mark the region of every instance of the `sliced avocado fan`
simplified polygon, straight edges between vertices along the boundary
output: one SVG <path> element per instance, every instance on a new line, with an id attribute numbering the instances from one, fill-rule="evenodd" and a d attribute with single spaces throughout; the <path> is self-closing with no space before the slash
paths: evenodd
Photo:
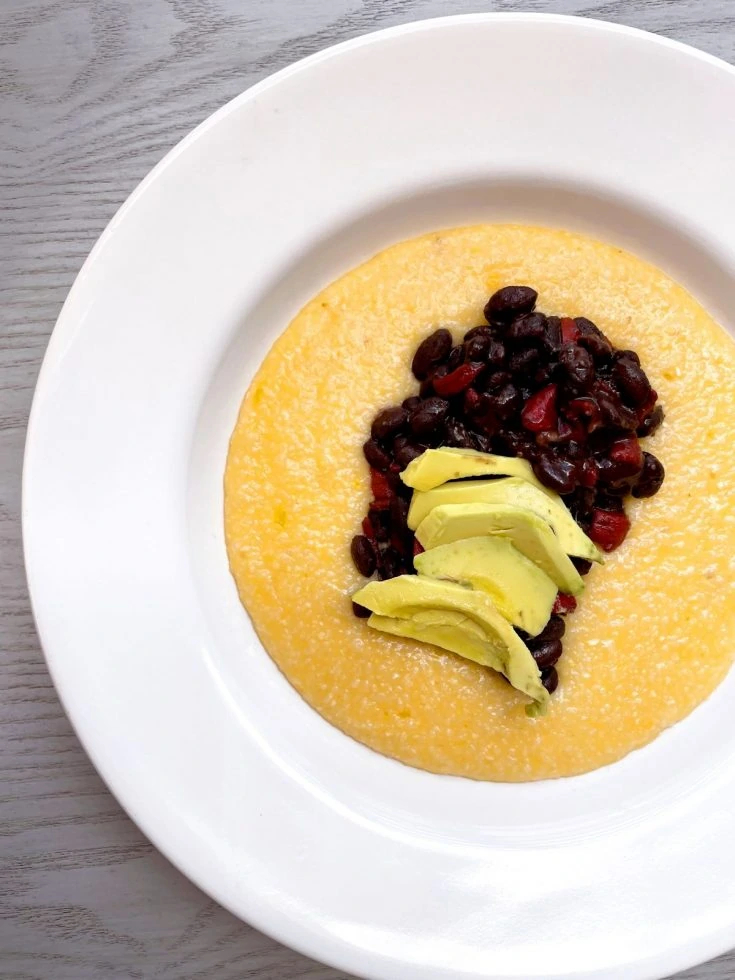
<path id="1" fill-rule="evenodd" d="M 428 551 L 463 539 L 487 535 L 504 537 L 511 541 L 515 548 L 536 565 L 553 581 L 560 591 L 573 595 L 579 595 L 584 589 L 583 579 L 561 546 L 550 525 L 531 510 L 510 504 L 493 504 L 470 503 L 466 504 L 445 504 L 434 507 L 417 527 L 415 535 L 422 547 Z"/>
<path id="2" fill-rule="evenodd" d="M 445 482 L 473 477 L 506 476 L 518 477 L 544 491 L 544 487 L 536 477 L 529 462 L 521 458 L 508 457 L 466 449 L 447 447 L 428 449 L 410 463 L 400 475 L 402 480 L 407 486 L 420 491 L 432 490 Z"/>
<path id="3" fill-rule="evenodd" d="M 504 537 L 486 535 L 478 537 L 471 537 L 436 547 L 414 557 L 414 565 L 419 575 L 465 584 L 488 594 L 501 614 L 512 624 L 534 636 L 541 632 L 548 622 L 557 593 L 557 586 L 541 569 L 516 549 L 511 541 Z"/>
<path id="4" fill-rule="evenodd" d="M 371 582 L 354 594 L 352 599 L 372 612 L 367 625 L 380 630 L 430 643 L 503 673 L 514 687 L 531 698 L 534 703 L 526 708 L 528 714 L 544 714 L 550 697 L 542 684 L 539 670 L 529 650 L 487 594 L 456 584 L 413 575 L 404 575 L 392 579 Z"/>
<path id="5" fill-rule="evenodd" d="M 542 490 L 523 479 L 514 477 L 447 483 L 426 492 L 414 491 L 408 515 L 408 526 L 414 531 L 434 508 L 446 504 L 499 504 L 519 506 L 529 510 L 547 522 L 556 534 L 560 545 L 567 554 L 598 562 L 602 561 L 601 553 L 596 546 L 577 524 L 559 495 L 546 490 Z"/>

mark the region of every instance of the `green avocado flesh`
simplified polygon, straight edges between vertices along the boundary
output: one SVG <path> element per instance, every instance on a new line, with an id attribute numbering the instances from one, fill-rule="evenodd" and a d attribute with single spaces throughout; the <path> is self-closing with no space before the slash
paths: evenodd
<path id="1" fill-rule="evenodd" d="M 418 526 L 415 533 L 417 540 L 427 552 L 460 540 L 488 535 L 508 539 L 518 551 L 542 570 L 555 584 L 560 591 L 573 595 L 581 593 L 584 587 L 583 579 L 559 543 L 549 524 L 530 510 L 509 504 L 492 504 L 470 503 L 466 504 L 445 504 L 434 507 Z"/>
<path id="2" fill-rule="evenodd" d="M 520 478 L 544 491 L 543 485 L 537 480 L 529 463 L 523 459 L 484 453 L 475 450 L 444 447 L 436 449 L 428 449 L 410 463 L 401 474 L 402 481 L 408 486 L 420 491 L 429 491 L 448 481 L 484 476 L 510 476 Z"/>
<path id="3" fill-rule="evenodd" d="M 414 565 L 418 573 L 439 580 L 447 580 L 467 584 L 489 595 L 502 615 L 514 625 L 533 635 L 540 633 L 549 620 L 558 589 L 553 581 L 531 561 L 517 550 L 508 538 L 486 535 L 481 537 L 471 537 L 435 547 L 415 557 Z"/>
<path id="4" fill-rule="evenodd" d="M 577 524 L 559 496 L 546 490 L 542 490 L 521 478 L 508 477 L 497 479 L 447 483 L 426 492 L 414 491 L 408 517 L 408 526 L 414 531 L 435 507 L 447 504 L 469 504 L 473 503 L 513 505 L 530 510 L 549 524 L 557 536 L 560 545 L 567 554 L 599 562 L 602 558 L 598 549 Z"/>
<path id="5" fill-rule="evenodd" d="M 449 582 L 411 575 L 404 575 L 387 580 L 371 582 L 354 594 L 352 599 L 375 614 L 367 621 L 370 626 L 383 631 L 433 644 L 503 673 L 514 687 L 529 696 L 535 703 L 526 710 L 531 714 L 544 714 L 549 696 L 541 682 L 539 670 L 529 650 L 486 593 Z"/>

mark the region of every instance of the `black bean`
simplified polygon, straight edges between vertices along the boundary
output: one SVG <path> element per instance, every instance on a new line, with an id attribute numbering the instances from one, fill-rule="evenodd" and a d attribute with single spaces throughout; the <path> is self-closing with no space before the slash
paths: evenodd
<path id="1" fill-rule="evenodd" d="M 421 443 L 426 448 L 436 448 L 443 444 L 445 433 L 445 423 L 441 423 L 432 431 L 421 436 Z"/>
<path id="2" fill-rule="evenodd" d="M 537 451 L 527 432 L 518 432 L 506 429 L 498 434 L 494 440 L 494 447 L 495 451 L 502 455 L 525 458 L 530 460 L 534 458 Z"/>
<path id="3" fill-rule="evenodd" d="M 636 365 L 640 366 L 640 357 L 635 351 L 627 349 L 623 349 L 614 352 L 613 357 L 613 362 L 617 363 L 618 361 L 627 359 L 633 361 Z"/>
<path id="4" fill-rule="evenodd" d="M 636 407 L 643 405 L 648 401 L 651 395 L 651 386 L 647 376 L 640 366 L 630 359 L 626 358 L 616 362 L 613 368 L 612 377 L 618 388 L 629 403 Z"/>
<path id="5" fill-rule="evenodd" d="M 445 438 L 447 446 L 458 448 L 473 448 L 473 442 L 464 423 L 455 419 L 451 419 L 446 423 L 445 432 Z"/>
<path id="6" fill-rule="evenodd" d="M 497 391 L 509 383 L 513 379 L 509 371 L 499 370 L 490 373 L 485 381 L 485 389 L 488 391 Z"/>
<path id="7" fill-rule="evenodd" d="M 463 345 L 457 345 L 450 350 L 446 365 L 448 373 L 454 370 L 462 364 L 465 358 L 465 349 Z"/>
<path id="8" fill-rule="evenodd" d="M 430 397 L 434 392 L 433 379 L 440 378 L 446 376 L 449 372 L 449 368 L 446 363 L 440 365 L 430 372 L 430 373 L 421 383 L 419 393 L 421 399 Z"/>
<path id="9" fill-rule="evenodd" d="M 506 332 L 506 337 L 514 342 L 527 341 L 542 341 L 546 333 L 546 317 L 541 313 L 535 312 L 521 315 L 513 320 Z"/>
<path id="10" fill-rule="evenodd" d="M 352 539 L 351 546 L 351 555 L 354 563 L 360 574 L 366 577 L 370 577 L 374 573 L 376 566 L 376 556 L 374 546 L 368 537 L 364 535 L 357 535 Z"/>
<path id="11" fill-rule="evenodd" d="M 371 435 L 374 440 L 385 440 L 399 431 L 406 424 L 408 417 L 406 409 L 400 406 L 395 406 L 384 409 L 380 412 L 373 421 L 371 429 Z"/>
<path id="12" fill-rule="evenodd" d="M 584 526 L 590 521 L 596 500 L 596 491 L 593 489 L 579 486 L 572 496 L 565 501 L 578 524 Z"/>
<path id="13" fill-rule="evenodd" d="M 391 461 L 389 456 L 378 444 L 375 440 L 371 438 L 364 443 L 363 448 L 364 455 L 369 465 L 375 469 L 384 472 L 389 468 Z"/>
<path id="14" fill-rule="evenodd" d="M 425 400 L 410 413 L 409 424 L 412 432 L 417 435 L 429 435 L 438 431 L 446 418 L 449 410 L 449 401 L 436 397 L 430 397 Z"/>
<path id="15" fill-rule="evenodd" d="M 448 354 L 452 346 L 452 336 L 449 330 L 442 328 L 435 331 L 420 344 L 415 353 L 412 364 L 412 370 L 415 377 L 419 380 L 425 379 L 433 367 L 443 361 Z"/>
<path id="16" fill-rule="evenodd" d="M 552 639 L 534 645 L 531 651 L 534 659 L 538 667 L 543 670 L 553 667 L 561 657 L 563 650 L 562 644 L 560 639 Z"/>
<path id="17" fill-rule="evenodd" d="M 378 573 L 381 580 L 389 579 L 400 575 L 404 570 L 402 557 L 398 551 L 390 545 L 381 553 L 379 564 Z"/>
<path id="18" fill-rule="evenodd" d="M 589 351 L 598 362 L 605 362 L 611 357 L 614 349 L 612 344 L 600 329 L 589 319 L 582 317 L 576 317 L 575 323 L 579 331 L 578 343 Z"/>
<path id="19" fill-rule="evenodd" d="M 608 484 L 613 482 L 620 477 L 614 474 L 615 465 L 608 457 L 600 457 L 595 460 L 598 476 L 598 481 L 602 484 Z"/>
<path id="20" fill-rule="evenodd" d="M 408 442 L 395 451 L 395 461 L 401 470 L 405 469 L 412 461 L 424 452 L 423 448 Z"/>
<path id="21" fill-rule="evenodd" d="M 539 352 L 532 348 L 527 348 L 515 351 L 511 355 L 508 362 L 508 370 L 519 379 L 525 379 L 534 374 L 540 359 Z"/>
<path id="22" fill-rule="evenodd" d="M 395 492 L 397 495 L 409 501 L 409 504 L 412 498 L 413 489 L 409 487 L 401 481 L 400 476 L 399 477 L 397 486 Z"/>
<path id="23" fill-rule="evenodd" d="M 411 396 L 402 401 L 402 407 L 410 412 L 420 404 L 421 400 L 420 396 Z"/>
<path id="24" fill-rule="evenodd" d="M 491 334 L 479 334 L 464 343 L 464 357 L 465 361 L 485 362 L 491 346 L 494 342 Z"/>
<path id="25" fill-rule="evenodd" d="M 394 530 L 401 534 L 405 533 L 407 526 L 407 518 L 409 507 L 408 502 L 404 499 L 395 495 L 391 500 L 389 508 L 390 517 Z"/>
<path id="26" fill-rule="evenodd" d="M 533 463 L 533 470 L 538 479 L 547 487 L 561 494 L 568 494 L 573 492 L 578 484 L 578 472 L 575 464 L 558 456 L 547 453 L 543 453 Z"/>
<path id="27" fill-rule="evenodd" d="M 665 471 L 663 466 L 659 460 L 652 454 L 648 452 L 643 453 L 644 460 L 643 467 L 636 483 L 632 491 L 634 497 L 639 498 L 645 498 L 650 497 L 656 494 L 660 488 L 665 478 Z"/>
<path id="28" fill-rule="evenodd" d="M 545 687 L 549 694 L 553 694 L 558 686 L 559 680 L 557 671 L 555 667 L 553 666 L 541 671 L 541 680 L 544 687 Z"/>
<path id="29" fill-rule="evenodd" d="M 553 362 L 549 362 L 540 366 L 534 374 L 533 379 L 535 385 L 539 387 L 545 386 L 553 381 L 557 374 L 557 364 Z"/>
<path id="30" fill-rule="evenodd" d="M 648 414 L 639 427 L 636 434 L 641 438 L 650 436 L 659 428 L 665 417 L 662 405 L 656 405 L 652 412 Z"/>
<path id="31" fill-rule="evenodd" d="M 560 318 L 555 316 L 548 316 L 546 322 L 546 327 L 543 339 L 543 345 L 549 353 L 555 353 L 562 345 L 561 324 Z"/>
<path id="32" fill-rule="evenodd" d="M 606 485 L 604 489 L 607 493 L 609 497 L 614 497 L 621 501 L 630 494 L 633 482 L 635 482 L 635 478 L 630 479 L 623 479 Z"/>
<path id="33" fill-rule="evenodd" d="M 637 471 L 631 474 L 631 465 L 626 461 L 618 461 L 604 457 L 596 459 L 596 463 L 599 481 L 609 487 L 620 486 L 624 493 L 629 492 L 630 484 L 627 482 L 629 478 L 637 476 L 640 471 Z"/>
<path id="34" fill-rule="evenodd" d="M 626 431 L 634 431 L 637 427 L 637 416 L 631 409 L 627 408 L 617 396 L 609 394 L 603 391 L 597 391 L 595 397 L 600 410 L 601 418 L 606 425 Z"/>
<path id="35" fill-rule="evenodd" d="M 484 323 L 469 329 L 463 336 L 463 341 L 467 341 L 472 339 L 476 336 L 483 335 L 487 335 L 493 338 L 495 331 L 491 325 Z"/>
<path id="36" fill-rule="evenodd" d="M 561 640 L 565 634 L 566 626 L 564 617 L 557 615 L 552 615 L 542 632 L 528 641 L 528 645 L 533 649 L 535 645 L 539 645 L 545 642 L 555 640 Z"/>
<path id="37" fill-rule="evenodd" d="M 481 452 L 489 453 L 492 447 L 492 443 L 489 437 L 483 433 L 471 432 L 470 435 L 474 448 Z"/>
<path id="38" fill-rule="evenodd" d="M 601 487 L 597 489 L 595 496 L 595 507 L 599 509 L 615 513 L 624 513 L 624 505 L 621 497 L 610 492 L 610 487 L 603 488 Z"/>
<path id="39" fill-rule="evenodd" d="M 574 393 L 580 393 L 589 390 L 595 377 L 594 361 L 591 354 L 584 348 L 573 343 L 562 345 L 558 355 L 559 361 L 568 385 Z"/>
<path id="40" fill-rule="evenodd" d="M 582 558 L 574 556 L 572 556 L 571 560 L 579 574 L 583 576 L 588 574 L 592 567 L 592 562 Z"/>
<path id="41" fill-rule="evenodd" d="M 353 601 L 351 604 L 353 613 L 356 617 L 361 618 L 368 618 L 372 614 L 370 610 L 363 606 Z"/>
<path id="42" fill-rule="evenodd" d="M 565 454 L 569 459 L 578 460 L 584 459 L 588 455 L 588 451 L 583 444 L 574 440 L 571 440 L 565 444 Z"/>
<path id="43" fill-rule="evenodd" d="M 532 311 L 535 305 L 538 293 L 532 287 L 512 285 L 501 288 L 491 296 L 484 309 L 484 314 L 488 322 L 507 323 L 519 314 Z"/>
<path id="44" fill-rule="evenodd" d="M 519 390 L 514 384 L 505 384 L 500 390 L 490 396 L 490 406 L 495 415 L 502 421 L 507 421 L 516 413 L 520 410 L 522 403 L 522 398 Z"/>
<path id="45" fill-rule="evenodd" d="M 515 444 L 515 455 L 519 457 L 523 458 L 532 463 L 538 458 L 538 451 L 534 443 L 527 438 L 521 437 Z"/>
<path id="46" fill-rule="evenodd" d="M 591 455 L 606 455 L 615 439 L 619 437 L 619 433 L 603 427 L 591 432 L 588 429 L 588 448 Z"/>
<path id="47" fill-rule="evenodd" d="M 388 472 L 384 474 L 385 479 L 390 489 L 394 493 L 396 493 L 399 487 L 403 485 L 399 474 L 391 467 Z"/>
<path id="48" fill-rule="evenodd" d="M 379 509 L 370 507 L 368 517 L 376 539 L 379 542 L 387 542 L 390 538 L 390 516 L 387 510 Z"/>
<path id="49" fill-rule="evenodd" d="M 541 431 L 535 434 L 535 441 L 538 447 L 542 449 L 548 449 L 549 447 L 561 445 L 569 441 L 569 435 L 563 429 L 563 422 L 559 430 L 547 430 Z"/>
<path id="50" fill-rule="evenodd" d="M 496 339 L 492 339 L 488 348 L 486 359 L 487 363 L 493 368 L 499 368 L 503 366 L 505 359 L 506 352 L 503 343 Z"/>

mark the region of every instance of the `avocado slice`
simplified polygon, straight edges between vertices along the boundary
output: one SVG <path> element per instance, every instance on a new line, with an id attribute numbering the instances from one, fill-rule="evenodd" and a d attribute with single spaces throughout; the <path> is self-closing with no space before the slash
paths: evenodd
<path id="1" fill-rule="evenodd" d="M 433 508 L 416 529 L 416 538 L 427 552 L 440 546 L 471 537 L 488 535 L 504 537 L 511 541 L 517 550 L 541 569 L 562 592 L 577 596 L 584 588 L 584 581 L 563 549 L 548 523 L 528 509 L 508 504 L 444 504 Z"/>
<path id="2" fill-rule="evenodd" d="M 472 477 L 489 476 L 511 476 L 523 479 L 545 492 L 545 488 L 536 477 L 529 462 L 523 459 L 480 452 L 476 450 L 446 447 L 435 449 L 428 449 L 410 463 L 400 475 L 403 482 L 408 486 L 420 491 L 427 491 L 435 488 L 448 481 Z"/>
<path id="3" fill-rule="evenodd" d="M 411 637 L 436 645 L 503 673 L 513 686 L 533 699 L 534 703 L 526 710 L 532 714 L 544 714 L 549 696 L 541 682 L 539 670 L 529 650 L 487 594 L 459 585 L 414 575 L 403 575 L 392 579 L 371 582 L 354 594 L 352 599 L 377 614 L 368 620 L 368 626 Z"/>
<path id="4" fill-rule="evenodd" d="M 602 557 L 598 549 L 577 524 L 559 496 L 547 490 L 542 491 L 523 479 L 512 477 L 489 480 L 480 480 L 445 484 L 426 492 L 414 491 L 408 517 L 408 526 L 414 531 L 434 507 L 446 504 L 486 503 L 491 504 L 510 504 L 530 510 L 549 524 L 558 537 L 559 543 L 566 553 L 601 563 Z"/>
<path id="5" fill-rule="evenodd" d="M 415 557 L 414 565 L 419 574 L 440 580 L 447 580 L 469 585 L 490 595 L 500 613 L 514 625 L 533 635 L 539 634 L 548 622 L 558 589 L 553 581 L 531 561 L 518 551 L 508 538 L 486 535 L 481 537 L 473 537 L 438 546 Z"/>

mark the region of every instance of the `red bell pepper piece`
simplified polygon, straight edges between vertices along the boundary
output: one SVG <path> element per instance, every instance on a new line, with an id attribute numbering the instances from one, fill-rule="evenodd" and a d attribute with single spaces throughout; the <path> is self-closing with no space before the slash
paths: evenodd
<path id="1" fill-rule="evenodd" d="M 610 552 L 616 549 L 624 540 L 630 528 L 630 521 L 624 513 L 617 513 L 595 508 L 592 514 L 592 520 L 589 531 L 589 537 L 606 552 Z"/>
<path id="2" fill-rule="evenodd" d="M 472 362 L 462 364 L 453 371 L 442 377 L 435 376 L 432 383 L 436 393 L 442 397 L 456 395 L 467 389 L 484 369 L 485 365 L 481 363 Z"/>
<path id="3" fill-rule="evenodd" d="M 521 421 L 525 429 L 532 431 L 541 431 L 555 429 L 558 421 L 556 402 L 558 388 L 557 384 L 550 384 L 529 397 L 521 412 Z"/>

